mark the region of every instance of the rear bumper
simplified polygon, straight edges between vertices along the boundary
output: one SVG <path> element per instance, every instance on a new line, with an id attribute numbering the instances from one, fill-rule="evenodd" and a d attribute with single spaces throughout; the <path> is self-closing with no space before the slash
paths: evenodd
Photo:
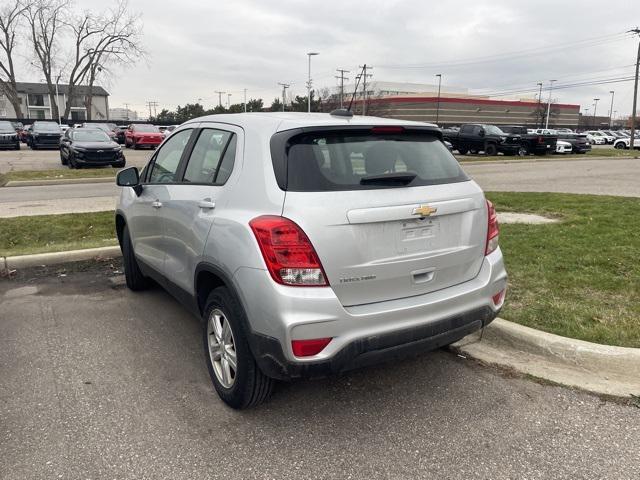
<path id="1" fill-rule="evenodd" d="M 279 379 L 324 376 L 407 355 L 432 350 L 456 341 L 490 323 L 497 315 L 502 305 L 494 306 L 492 296 L 506 288 L 507 278 L 499 248 L 485 259 L 477 277 L 468 282 L 424 295 L 351 307 L 342 306 L 331 288 L 308 288 L 286 287 L 274 283 L 266 271 L 241 267 L 233 277 L 249 320 L 251 349 L 260 367 L 267 375 Z M 332 341 L 322 352 L 312 357 L 299 358 L 294 356 L 291 347 L 291 339 L 306 339 L 331 337 Z"/>

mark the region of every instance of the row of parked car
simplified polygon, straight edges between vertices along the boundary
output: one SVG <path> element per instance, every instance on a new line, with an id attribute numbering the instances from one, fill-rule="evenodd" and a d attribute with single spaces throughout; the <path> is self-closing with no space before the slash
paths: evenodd
<path id="1" fill-rule="evenodd" d="M 457 128 L 443 129 L 443 139 L 462 155 L 469 153 L 483 153 L 487 155 L 497 155 L 497 154 L 526 156 L 532 154 L 537 155 L 573 153 L 585 153 L 591 150 L 591 144 L 586 135 L 568 131 L 546 131 L 531 129 L 521 125 L 514 125 L 498 126 L 486 124 L 465 124 Z"/>

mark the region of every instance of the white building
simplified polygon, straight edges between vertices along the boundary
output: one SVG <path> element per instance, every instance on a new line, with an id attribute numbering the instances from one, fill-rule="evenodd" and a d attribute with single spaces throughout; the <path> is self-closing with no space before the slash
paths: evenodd
<path id="1" fill-rule="evenodd" d="M 124 108 L 110 108 L 109 111 L 109 119 L 116 121 L 135 121 L 139 120 L 137 111 L 132 110 Z"/>

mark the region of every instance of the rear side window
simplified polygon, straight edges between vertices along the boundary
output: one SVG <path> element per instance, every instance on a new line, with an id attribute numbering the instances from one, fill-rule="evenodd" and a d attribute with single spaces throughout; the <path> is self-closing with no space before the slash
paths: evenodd
<path id="1" fill-rule="evenodd" d="M 188 163 L 184 176 L 184 182 L 199 183 L 220 184 L 225 182 L 229 176 L 233 167 L 233 161 L 235 157 L 235 135 L 230 132 L 214 129 L 203 129 L 200 134 L 195 144 Z"/>
<path id="2" fill-rule="evenodd" d="M 453 156 L 439 138 L 427 132 L 411 132 L 376 134 L 369 132 L 329 131 L 328 132 L 306 133 L 291 137 L 286 148 L 286 189 L 292 191 L 330 191 L 390 188 L 402 186 L 410 187 L 467 181 L 468 177 L 464 173 Z M 396 179 L 402 179 L 400 183 Z"/>

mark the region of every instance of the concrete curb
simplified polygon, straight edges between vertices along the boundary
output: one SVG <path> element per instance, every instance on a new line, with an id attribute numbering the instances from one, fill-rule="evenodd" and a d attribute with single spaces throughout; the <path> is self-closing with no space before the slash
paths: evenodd
<path id="1" fill-rule="evenodd" d="M 520 372 L 561 384 L 578 388 L 600 394 L 627 397 L 640 394 L 640 349 L 602 345 L 564 337 L 544 332 L 498 318 L 485 329 L 480 340 L 480 335 L 474 333 L 453 345 L 456 350 L 484 362 L 510 368 Z"/>
<path id="2" fill-rule="evenodd" d="M 105 183 L 115 183 L 115 177 L 88 177 L 86 178 L 74 178 L 62 179 L 40 180 L 20 180 L 10 181 L 5 184 L 4 187 L 13 187 L 36 186 L 58 185 L 73 184 Z"/>
<path id="3" fill-rule="evenodd" d="M 47 253 L 7 257 L 1 257 L 0 266 L 0 270 L 10 271 L 22 268 L 27 268 L 48 265 L 53 265 L 72 262 L 98 259 L 115 258 L 121 256 L 120 246 L 111 246 L 107 247 L 103 247 L 87 249 Z"/>

